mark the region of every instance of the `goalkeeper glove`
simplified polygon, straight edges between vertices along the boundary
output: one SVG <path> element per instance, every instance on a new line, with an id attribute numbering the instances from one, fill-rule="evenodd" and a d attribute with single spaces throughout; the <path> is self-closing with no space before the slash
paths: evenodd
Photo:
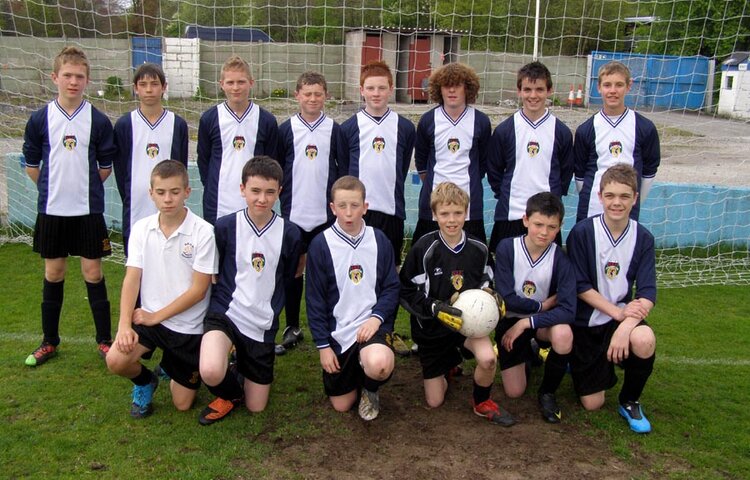
<path id="1" fill-rule="evenodd" d="M 499 314 L 499 318 L 502 319 L 504 318 L 506 313 L 506 309 L 504 301 L 500 295 L 495 291 L 488 287 L 481 289 L 491 295 L 492 295 L 496 302 L 498 308 Z"/>
<path id="2" fill-rule="evenodd" d="M 461 317 L 462 311 L 443 301 L 434 301 L 431 307 L 433 315 L 447 327 L 452 330 L 457 331 L 461 328 L 463 321 Z"/>

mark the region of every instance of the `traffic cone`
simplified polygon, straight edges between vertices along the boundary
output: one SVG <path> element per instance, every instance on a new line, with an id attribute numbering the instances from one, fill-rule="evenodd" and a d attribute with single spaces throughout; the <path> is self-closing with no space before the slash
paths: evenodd
<path id="1" fill-rule="evenodd" d="M 575 86 L 571 85 L 567 101 L 567 103 L 569 106 L 573 106 L 575 103 L 575 98 L 574 87 Z"/>
<path id="2" fill-rule="evenodd" d="M 583 98 L 582 85 L 580 84 L 579 83 L 577 92 L 575 98 L 575 105 L 578 106 L 583 106 Z"/>

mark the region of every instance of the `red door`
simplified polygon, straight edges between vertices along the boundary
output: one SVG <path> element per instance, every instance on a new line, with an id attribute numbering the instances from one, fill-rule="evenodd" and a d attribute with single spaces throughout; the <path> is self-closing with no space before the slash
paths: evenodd
<path id="1" fill-rule="evenodd" d="M 362 50 L 362 65 L 365 65 L 370 62 L 373 61 L 381 60 L 382 42 L 382 38 L 380 34 L 375 33 L 375 34 L 370 33 L 366 34 L 364 44 Z"/>
<path id="2" fill-rule="evenodd" d="M 430 61 L 431 47 L 431 41 L 430 37 L 417 37 L 414 41 L 410 43 L 409 54 L 408 87 L 409 95 L 412 101 L 428 101 L 428 96 L 426 91 L 427 81 L 431 73 L 431 65 Z"/>

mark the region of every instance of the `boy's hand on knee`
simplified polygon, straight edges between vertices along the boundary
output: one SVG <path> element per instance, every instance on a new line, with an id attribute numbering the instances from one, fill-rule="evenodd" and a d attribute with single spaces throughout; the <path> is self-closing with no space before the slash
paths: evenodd
<path id="1" fill-rule="evenodd" d="M 623 322 L 618 327 L 613 334 L 610 343 L 607 353 L 607 359 L 612 362 L 619 364 L 629 357 L 629 339 L 633 326 L 628 322 Z M 640 320 L 629 318 L 627 320 L 636 322 Z"/>
<path id="2" fill-rule="evenodd" d="M 133 351 L 135 345 L 138 341 L 138 334 L 131 328 L 127 328 L 123 329 L 119 329 L 116 334 L 113 344 L 117 350 L 122 353 L 127 354 Z"/>
<path id="3" fill-rule="evenodd" d="M 529 327 L 529 318 L 523 318 L 515 323 L 503 336 L 501 340 L 502 347 L 509 352 L 512 350 L 513 344 L 518 337 Z"/>
<path id="4" fill-rule="evenodd" d="M 356 338 L 358 343 L 364 343 L 370 340 L 377 331 L 382 323 L 378 317 L 371 316 L 365 323 L 361 325 L 357 332 Z"/>
<path id="5" fill-rule="evenodd" d="M 337 357 L 335 353 L 332 348 L 328 347 L 319 350 L 320 360 L 321 365 L 324 371 L 330 374 L 337 373 L 340 371 L 340 368 Z"/>
<path id="6" fill-rule="evenodd" d="M 437 300 L 433 302 L 431 309 L 434 316 L 446 326 L 452 330 L 457 331 L 461 328 L 463 322 L 461 317 L 463 312 L 460 309 L 456 308 L 445 302 Z"/>

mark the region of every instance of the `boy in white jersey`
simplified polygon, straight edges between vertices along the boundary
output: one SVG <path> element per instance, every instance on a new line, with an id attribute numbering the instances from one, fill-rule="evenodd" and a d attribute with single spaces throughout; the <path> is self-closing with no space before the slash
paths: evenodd
<path id="1" fill-rule="evenodd" d="M 39 253 L 44 260 L 44 277 L 41 308 L 43 339 L 39 347 L 26 358 L 26 366 L 39 366 L 55 355 L 60 342 L 59 325 L 63 299 L 67 256 L 81 256 L 81 268 L 94 321 L 99 355 L 104 359 L 111 345 L 110 305 L 101 266 L 101 258 L 112 253 L 104 216 L 104 181 L 110 175 L 115 151 L 112 126 L 108 118 L 83 98 L 85 89 L 89 81 L 89 62 L 84 52 L 76 47 L 65 47 L 55 58 L 51 78 L 58 91 L 56 99 L 32 114 L 25 129 L 23 150 L 26 172 L 38 187 L 37 217 L 34 230 L 33 250 Z"/>
<path id="2" fill-rule="evenodd" d="M 303 276 L 307 247 L 312 239 L 332 223 L 333 215 L 329 208 L 331 186 L 340 174 L 336 158 L 339 125 L 323 112 L 327 95 L 327 83 L 325 77 L 318 72 L 306 71 L 298 78 L 294 95 L 299 105 L 299 112 L 280 125 L 279 131 L 278 160 L 284 172 L 284 179 L 280 197 L 282 216 L 299 227 L 303 237 L 303 252 L 296 276 L 288 287 L 285 312 L 286 326 L 282 334 L 282 341 L 276 348 L 276 355 L 283 355 L 304 338 L 300 325 L 300 310 L 303 288 Z"/>
<path id="3" fill-rule="evenodd" d="M 645 201 L 649 192 L 660 163 L 660 147 L 657 129 L 653 123 L 640 114 L 631 110 L 625 106 L 625 99 L 633 84 L 630 71 L 627 66 L 619 62 L 613 61 L 602 66 L 598 73 L 598 90 L 602 97 L 603 109 L 576 128 L 574 147 L 575 183 L 579 194 L 577 221 L 601 213 L 602 208 L 595 193 L 599 191 L 599 185 L 602 174 L 610 167 L 618 163 L 625 163 L 634 167 L 638 175 L 638 198 L 630 213 L 631 218 L 638 220 L 641 203 Z"/>
<path id="4" fill-rule="evenodd" d="M 242 169 L 248 159 L 254 156 L 265 155 L 275 158 L 278 139 L 278 125 L 274 116 L 250 100 L 250 91 L 254 84 L 249 64 L 239 56 L 231 56 L 224 64 L 221 71 L 220 86 L 226 97 L 226 101 L 209 109 L 201 116 L 198 129 L 197 162 L 201 181 L 204 186 L 203 199 L 203 217 L 212 224 L 220 217 L 244 208 L 246 204 L 237 190 L 236 180 L 241 177 Z"/>
<path id="5" fill-rule="evenodd" d="M 517 237 L 503 239 L 498 245 L 495 256 L 495 283 L 497 292 L 503 297 L 507 310 L 506 317 L 499 322 L 496 331 L 498 341 L 501 376 L 506 395 L 512 398 L 520 397 L 526 389 L 527 381 L 525 365 L 532 355 L 530 340 L 534 337 L 541 341 L 552 343 L 545 364 L 544 376 L 538 392 L 538 400 L 543 419 L 550 423 L 560 423 L 561 413 L 556 401 L 555 393 L 565 375 L 572 347 L 573 337 L 570 325 L 575 318 L 576 292 L 575 274 L 572 266 L 560 247 L 554 241 L 559 234 L 564 216 L 564 206 L 558 196 L 549 192 L 533 194 L 527 201 L 523 222 L 528 233 Z"/>
<path id="6" fill-rule="evenodd" d="M 320 355 L 324 387 L 334 409 L 340 412 L 350 411 L 360 391 L 359 415 L 367 422 L 378 416 L 380 409 L 378 389 L 391 377 L 395 361 L 391 337 L 399 300 L 399 281 L 394 264 L 392 247 L 384 233 L 365 224 L 363 217 L 368 208 L 365 185 L 354 176 L 343 176 L 332 186 L 330 207 L 336 217 L 335 223 L 312 240 L 307 271 L 306 306 L 309 326 Z"/>
<path id="7" fill-rule="evenodd" d="M 546 66 L 539 62 L 533 62 L 523 66 L 517 73 L 518 96 L 522 103 L 522 108 L 495 128 L 488 153 L 487 170 L 488 181 L 497 200 L 494 217 L 494 225 L 489 243 L 490 251 L 494 253 L 501 239 L 515 237 L 527 233 L 523 218 L 528 198 L 537 192 L 551 192 L 559 197 L 566 195 L 573 173 L 573 140 L 571 130 L 548 110 L 546 102 L 553 92 L 552 76 Z M 558 234 L 557 243 L 561 245 L 562 239 Z"/>
<path id="8" fill-rule="evenodd" d="M 183 164 L 175 160 L 164 160 L 156 165 L 152 171 L 150 194 L 158 213 L 137 221 L 131 233 L 131 247 L 122 288 L 119 325 L 114 344 L 107 357 L 107 365 L 113 373 L 131 379 L 134 385 L 131 412 L 132 418 L 143 418 L 153 413 L 152 398 L 160 378 L 141 363 L 141 358 L 150 358 L 156 347 L 163 350 L 160 367 L 171 379 L 170 387 L 173 403 L 178 410 L 185 411 L 191 407 L 200 385 L 198 358 L 203 330 L 203 320 L 208 307 L 212 275 L 217 273 L 218 258 L 212 226 L 186 208 L 185 203 L 190 194 L 188 172 Z M 140 307 L 135 308 L 138 297 L 141 303 Z"/>
<path id="9" fill-rule="evenodd" d="M 257 413 L 265 409 L 269 398 L 275 357 L 274 340 L 279 328 L 279 316 L 284 305 L 286 286 L 294 276 L 298 265 L 301 247 L 301 234 L 295 225 L 277 215 L 272 209 L 279 195 L 283 174 L 279 163 L 267 156 L 259 156 L 248 161 L 242 171 L 240 191 L 246 203 L 246 208 L 218 219 L 215 226 L 216 243 L 220 258 L 218 278 L 212 290 L 210 306 L 204 324 L 205 330 L 200 351 L 200 375 L 211 392 L 218 397 L 200 413 L 199 422 L 203 425 L 209 425 L 224 418 L 244 399 L 247 410 Z M 228 357 L 233 345 L 236 353 L 236 364 L 229 365 Z"/>
<path id="10" fill-rule="evenodd" d="M 488 117 L 470 105 L 476 101 L 480 86 L 478 75 L 471 67 L 458 63 L 451 63 L 440 68 L 431 75 L 429 82 L 429 94 L 431 101 L 440 104 L 422 116 L 417 127 L 415 147 L 415 165 L 423 182 L 419 199 L 419 214 L 413 237 L 414 242 L 424 234 L 439 229 L 430 206 L 430 196 L 433 189 L 442 182 L 453 182 L 467 193 L 470 199 L 464 229 L 486 244 L 486 236 L 483 218 L 483 192 L 482 179 L 486 172 L 487 150 L 491 134 L 491 125 Z"/>
<path id="11" fill-rule="evenodd" d="M 157 212 L 157 209 L 149 194 L 151 173 L 155 165 L 166 159 L 177 160 L 187 167 L 188 157 L 188 128 L 186 120 L 163 107 L 163 97 L 168 85 L 161 66 L 151 63 L 144 63 L 137 68 L 133 76 L 133 87 L 139 102 L 138 108 L 120 117 L 114 127 L 115 144 L 119 153 L 113 163 L 114 173 L 123 206 L 122 217 L 122 230 L 126 257 L 128 253 L 128 240 L 132 226 L 139 220 Z"/>
<path id="12" fill-rule="evenodd" d="M 568 253 L 576 271 L 578 299 L 576 318 L 573 329 L 574 339 L 571 365 L 574 387 L 584 408 L 592 410 L 602 407 L 605 401 L 605 391 L 617 383 L 614 365 L 619 365 L 626 372 L 619 396 L 619 412 L 628 422 L 631 429 L 637 433 L 649 433 L 651 428 L 638 400 L 653 369 L 655 357 L 655 334 L 645 320 L 656 302 L 656 283 L 654 237 L 648 230 L 629 216 L 638 199 L 637 187 L 638 175 L 634 168 L 625 164 L 618 164 L 606 170 L 601 178 L 599 196 L 604 212 L 579 222 L 572 229 L 567 240 Z"/>

